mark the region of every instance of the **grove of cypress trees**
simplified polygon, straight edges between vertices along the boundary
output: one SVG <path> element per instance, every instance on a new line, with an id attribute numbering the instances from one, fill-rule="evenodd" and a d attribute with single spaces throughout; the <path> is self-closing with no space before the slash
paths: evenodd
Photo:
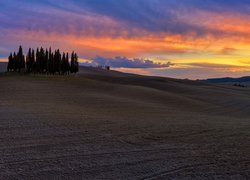
<path id="1" fill-rule="evenodd" d="M 36 73 L 57 74 L 64 74 L 62 75 L 78 72 L 79 68 L 78 57 L 76 53 L 72 52 L 71 57 L 71 61 L 69 64 L 69 54 L 64 52 L 61 54 L 60 50 L 58 49 L 53 53 L 52 54 L 51 48 L 44 50 L 42 46 L 40 49 L 38 47 L 35 53 L 34 49 L 29 48 L 26 58 L 23 54 L 23 50 L 21 45 L 19 48 L 18 53 L 14 52 L 13 55 L 11 52 L 8 58 L 8 62 L 7 71 L 23 71 L 29 73 Z"/>

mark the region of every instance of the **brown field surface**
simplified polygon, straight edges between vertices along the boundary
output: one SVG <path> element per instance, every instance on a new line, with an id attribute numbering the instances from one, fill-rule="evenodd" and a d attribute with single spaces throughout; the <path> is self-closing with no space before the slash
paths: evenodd
<path id="1" fill-rule="evenodd" d="M 7 63 L 0 62 L 0 72 L 5 72 L 7 68 Z"/>
<path id="2" fill-rule="evenodd" d="M 0 79 L 0 179 L 176 179 L 250 179 L 250 89 L 234 87 L 223 85 L 212 85 L 193 81 L 154 77 L 150 77 L 100 70 L 93 68 L 81 68 L 79 75 L 65 76 L 23 75 L 1 73 Z"/>

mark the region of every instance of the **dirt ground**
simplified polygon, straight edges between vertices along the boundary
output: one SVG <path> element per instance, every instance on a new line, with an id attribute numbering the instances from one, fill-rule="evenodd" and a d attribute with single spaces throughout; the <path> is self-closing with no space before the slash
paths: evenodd
<path id="1" fill-rule="evenodd" d="M 83 68 L 80 75 L 66 77 L 39 75 L 27 75 L 23 76 L 10 74 L 0 74 L 0 179 L 250 179 L 250 89 L 226 86 L 204 84 L 192 81 L 153 77 L 148 77 Z"/>

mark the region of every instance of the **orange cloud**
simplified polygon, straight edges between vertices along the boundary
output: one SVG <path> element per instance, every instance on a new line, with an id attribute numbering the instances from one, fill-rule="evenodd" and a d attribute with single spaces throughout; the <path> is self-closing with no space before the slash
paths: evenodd
<path id="1" fill-rule="evenodd" d="M 237 50 L 238 49 L 227 47 L 222 48 L 219 52 L 219 54 L 226 55 L 231 55 L 231 54 L 236 52 Z"/>
<path id="2" fill-rule="evenodd" d="M 69 51 L 73 50 L 77 51 L 81 58 L 89 59 L 99 55 L 106 57 L 125 56 L 129 58 L 149 58 L 158 62 L 170 61 L 174 63 L 199 62 L 228 64 L 235 65 L 241 65 L 241 62 L 249 59 L 250 45 L 250 32 L 248 20 L 250 17 L 241 15 L 231 15 L 228 13 L 220 13 L 201 11 L 203 12 L 197 12 L 197 18 L 189 18 L 191 24 L 203 27 L 215 32 L 217 33 L 208 33 L 198 36 L 195 32 L 191 32 L 183 34 L 163 33 L 148 32 L 142 30 L 141 35 L 137 37 L 130 37 L 127 30 L 121 31 L 119 36 L 113 36 L 113 34 L 118 32 L 112 32 L 112 28 L 117 26 L 116 22 L 108 18 L 104 19 L 107 24 L 111 26 L 110 32 L 106 32 L 105 29 L 97 33 L 95 32 L 91 33 L 91 27 L 88 31 L 90 34 L 74 33 L 75 29 L 72 27 L 73 33 L 58 33 L 52 32 L 48 33 L 40 31 L 37 32 L 21 30 L 12 31 L 11 35 L 8 39 L 18 44 L 22 44 L 22 42 L 28 42 L 27 47 L 30 46 L 34 47 L 41 46 L 59 48 L 65 51 Z M 137 35 L 140 30 L 134 28 L 130 31 L 137 31 Z M 89 21 L 99 21 L 95 18 L 93 19 L 89 19 Z"/>

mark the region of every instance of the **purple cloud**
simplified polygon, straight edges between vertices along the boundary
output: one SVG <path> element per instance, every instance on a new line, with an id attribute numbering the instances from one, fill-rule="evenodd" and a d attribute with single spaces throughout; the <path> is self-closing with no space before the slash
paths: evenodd
<path id="1" fill-rule="evenodd" d="M 125 57 L 106 58 L 97 56 L 99 57 L 92 58 L 91 62 L 86 63 L 82 63 L 82 65 L 91 66 L 99 66 L 97 65 L 106 66 L 110 66 L 114 68 L 153 68 L 166 68 L 172 66 L 173 64 L 169 62 L 165 63 L 157 63 L 151 60 L 146 59 L 139 59 L 137 58 L 133 59 L 129 59 Z"/>
<path id="2" fill-rule="evenodd" d="M 185 17 L 192 19 L 192 16 L 195 16 L 194 12 L 199 9 L 213 11 L 229 11 L 246 12 L 249 8 L 250 3 L 246 1 L 237 2 L 232 0 L 224 1 L 206 0 L 201 2 L 200 0 L 189 0 L 180 2 L 175 0 L 128 0 L 124 1 L 110 0 L 86 0 L 82 1 L 76 0 L 61 0 L 57 1 L 47 0 L 40 1 L 22 0 L 13 0 L 9 1 L 1 2 L 0 11 L 0 17 L 1 29 L 15 29 L 37 31 L 43 31 L 49 33 L 54 32 L 59 33 L 81 35 L 91 34 L 98 35 L 120 36 L 135 37 L 141 36 L 145 33 L 161 33 L 184 34 L 192 32 L 200 36 L 208 33 L 215 34 L 220 34 L 220 31 L 200 26 L 199 23 L 192 23 L 192 21 L 186 21 Z"/>

